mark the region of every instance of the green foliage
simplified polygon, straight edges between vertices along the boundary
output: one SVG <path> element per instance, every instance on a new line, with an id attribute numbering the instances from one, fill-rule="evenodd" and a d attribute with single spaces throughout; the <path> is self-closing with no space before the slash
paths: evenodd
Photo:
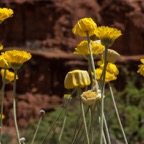
<path id="1" fill-rule="evenodd" d="M 72 136 L 74 132 L 75 128 L 75 125 L 77 121 L 77 116 L 79 115 L 79 111 L 77 106 L 76 105 L 77 109 L 75 112 L 75 108 L 76 102 L 75 104 L 69 105 L 67 109 L 62 113 L 55 125 L 50 133 L 47 137 L 45 141 L 45 144 L 55 144 L 60 143 L 58 144 L 70 143 L 71 139 L 72 141 Z M 35 144 L 39 144 L 43 139 L 47 132 L 51 126 L 53 122 L 59 114 L 60 113 L 62 109 L 61 107 L 58 107 L 53 110 L 53 111 L 46 114 L 40 126 L 40 128 L 38 132 L 38 134 L 34 143 Z M 26 131 L 26 135 L 25 136 L 27 140 L 28 141 L 30 142 L 31 141 L 34 134 L 35 128 L 36 130 L 37 121 L 33 122 L 28 126 L 28 127 Z M 59 141 L 59 138 L 63 123 L 65 117 L 65 115 L 67 119 L 66 122 L 62 136 L 61 141 Z"/>
<path id="2" fill-rule="evenodd" d="M 114 90 L 116 100 L 118 108 L 122 123 L 125 129 L 125 131 L 128 141 L 130 144 L 134 144 L 137 142 L 143 141 L 144 139 L 144 110 L 143 112 L 144 106 L 144 88 L 142 83 L 140 89 L 137 85 L 138 80 L 139 82 L 139 76 L 135 75 L 137 74 L 133 72 L 129 72 L 126 67 L 125 69 L 123 66 L 122 71 L 125 75 L 125 79 L 126 83 L 124 89 L 121 91 Z M 112 132 L 114 139 L 118 139 L 122 141 L 123 137 L 120 130 L 113 107 L 110 103 L 111 103 L 110 95 L 108 91 L 105 104 L 105 110 L 108 106 L 111 111 L 109 113 L 107 109 L 106 111 L 110 114 L 107 122 L 110 124 L 110 129 Z"/>
<path id="3" fill-rule="evenodd" d="M 114 83 L 113 85 L 113 89 L 117 105 L 123 126 L 129 143 L 134 144 L 142 142 L 144 139 L 144 87 L 141 83 L 141 87 L 137 87 L 137 84 L 138 78 L 135 73 L 131 72 L 130 72 L 125 68 L 121 68 L 122 72 L 124 73 L 125 81 L 126 82 L 123 90 L 120 90 L 120 91 L 116 89 Z M 48 136 L 45 142 L 45 144 L 66 144 L 64 143 L 70 144 L 73 136 L 77 121 L 78 117 L 80 113 L 80 107 L 77 99 L 73 99 L 67 110 L 61 115 L 53 129 Z M 122 141 L 123 141 L 123 136 L 120 129 L 119 125 L 114 108 L 109 90 L 106 84 L 105 99 L 105 113 L 110 133 L 111 138 L 113 143 L 116 143 L 117 140 Z M 61 107 L 57 107 L 54 111 L 48 113 L 44 118 L 40 126 L 37 137 L 36 136 L 35 144 L 39 144 L 42 140 L 46 134 L 52 123 L 55 119 L 62 109 Z M 31 142 L 34 132 L 36 128 L 37 122 L 32 122 L 29 126 L 26 131 L 26 137 L 27 141 Z M 67 116 L 66 125 L 65 125 L 61 141 L 59 141 L 59 137 L 62 127 L 63 121 L 65 117 L 66 116 Z M 80 140 L 75 143 L 83 144 L 84 143 L 82 137 L 83 134 L 84 136 L 84 128 L 82 127 L 83 131 L 78 138 Z M 95 118 L 94 122 L 99 128 L 99 124 L 97 118 L 98 114 L 96 112 L 95 114 Z M 97 133 L 97 130 L 94 131 Z M 97 139 L 99 138 L 94 138 Z"/>
<path id="4" fill-rule="evenodd" d="M 3 144 L 7 144 L 11 142 L 11 136 L 8 134 L 3 134 L 2 136 L 2 140 Z"/>

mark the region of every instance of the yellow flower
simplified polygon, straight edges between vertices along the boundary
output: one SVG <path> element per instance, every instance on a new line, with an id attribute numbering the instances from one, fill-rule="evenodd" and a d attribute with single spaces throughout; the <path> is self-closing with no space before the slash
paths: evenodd
<path id="1" fill-rule="evenodd" d="M 88 35 L 86 34 L 88 31 L 89 35 L 89 36 L 94 35 L 94 32 L 97 27 L 96 23 L 94 22 L 92 18 L 83 18 L 79 20 L 76 24 L 72 30 L 73 33 L 77 35 L 86 37 Z"/>
<path id="2" fill-rule="evenodd" d="M 17 50 L 10 50 L 8 51 L 4 52 L 6 53 L 2 53 L 2 55 L 7 61 L 11 67 L 11 68 L 15 69 L 19 69 L 23 63 L 27 61 L 31 58 L 31 54 L 25 51 Z"/>
<path id="3" fill-rule="evenodd" d="M 84 87 L 90 85 L 91 82 L 90 79 L 88 72 L 84 70 L 75 70 L 68 72 L 65 78 L 64 83 L 64 87 L 67 89 L 72 89 L 76 87 Z"/>
<path id="4" fill-rule="evenodd" d="M 8 70 L 6 70 L 6 72 L 5 79 L 7 83 L 8 81 L 8 83 L 14 80 L 14 73 Z M 3 69 L 1 69 L 1 75 L 4 80 L 4 74 L 5 70 Z M 16 74 L 16 79 L 18 79 L 18 76 Z"/>
<path id="5" fill-rule="evenodd" d="M 122 35 L 121 31 L 115 28 L 113 28 L 106 26 L 102 26 L 98 27 L 95 31 L 95 35 L 101 40 L 102 44 L 107 46 L 111 46 L 115 40 L 116 39 L 120 36 Z"/>
<path id="6" fill-rule="evenodd" d="M 3 45 L 1 43 L 0 45 L 0 50 L 4 49 L 3 48 Z"/>
<path id="7" fill-rule="evenodd" d="M 2 116 L 0 113 L 0 119 L 4 119 L 5 117 L 6 116 L 2 114 Z"/>
<path id="8" fill-rule="evenodd" d="M 144 59 L 143 58 L 139 60 L 143 63 L 137 66 L 139 67 L 139 68 L 137 72 L 141 75 L 144 76 Z"/>
<path id="9" fill-rule="evenodd" d="M 6 59 L 1 55 L 0 56 L 0 67 L 3 68 L 9 68 L 9 65 Z"/>
<path id="10" fill-rule="evenodd" d="M 101 98 L 101 94 L 99 91 L 98 93 L 91 90 L 90 90 L 83 92 L 81 96 L 82 99 L 84 103 L 89 104 L 87 105 L 92 105 L 96 103 L 96 101 L 100 99 Z"/>
<path id="11" fill-rule="evenodd" d="M 106 69 L 107 71 L 115 75 L 118 75 L 119 74 L 119 70 L 118 70 L 116 65 L 112 63 L 108 63 Z"/>
<path id="12" fill-rule="evenodd" d="M 82 41 L 81 41 L 79 45 L 75 48 L 74 54 L 78 54 L 86 56 L 90 54 L 88 46 L 88 41 L 84 40 Z M 90 42 L 92 47 L 92 53 L 93 55 L 97 55 L 102 53 L 105 47 L 100 43 L 97 43 L 91 40 Z"/>
<path id="13" fill-rule="evenodd" d="M 116 75 L 120 74 L 119 73 L 119 71 L 116 65 L 112 63 L 109 62 L 106 67 L 106 70 L 110 73 Z M 104 66 L 104 64 L 102 61 L 98 61 L 98 65 L 99 65 L 102 70 Z"/>
<path id="14" fill-rule="evenodd" d="M 6 19 L 13 16 L 13 12 L 14 13 L 12 9 L 4 8 L 0 8 L 0 23 L 4 21 Z"/>
<path id="15" fill-rule="evenodd" d="M 111 72 L 106 71 L 105 80 L 106 83 L 117 79 L 116 75 L 113 73 L 109 73 Z M 99 80 L 100 80 L 103 69 L 99 68 L 98 68 L 95 70 L 96 74 L 96 79 Z"/>

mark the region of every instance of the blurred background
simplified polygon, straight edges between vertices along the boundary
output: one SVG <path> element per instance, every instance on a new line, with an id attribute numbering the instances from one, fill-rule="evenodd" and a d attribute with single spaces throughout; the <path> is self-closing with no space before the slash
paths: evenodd
<path id="1" fill-rule="evenodd" d="M 76 68 L 87 69 L 87 63 L 83 58 L 73 54 L 74 49 L 82 39 L 81 37 L 73 35 L 72 30 L 73 27 L 80 18 L 87 17 L 91 17 L 97 24 L 99 26 L 103 25 L 117 28 L 121 30 L 123 35 L 115 41 L 114 45 L 110 47 L 122 55 L 121 56 L 117 63 L 120 73 L 116 82 L 113 83 L 116 93 L 119 108 L 122 119 L 128 138 L 130 144 L 142 144 L 144 141 L 144 106 L 143 102 L 144 98 L 143 77 L 136 73 L 140 58 L 144 57 L 144 0 L 0 0 L 0 7 L 12 8 L 14 11 L 13 17 L 6 20 L 0 25 L 0 41 L 4 46 L 4 50 L 13 49 L 19 49 L 26 50 L 32 53 L 32 58 L 29 62 L 25 63 L 18 73 L 19 77 L 17 81 L 17 100 L 18 98 L 17 109 L 18 113 L 17 115 L 20 128 L 30 128 L 30 123 L 34 129 L 34 123 L 39 117 L 41 108 L 48 112 L 58 113 L 54 109 L 62 104 L 63 100 L 63 94 L 67 92 L 64 88 L 63 84 L 65 75 L 68 71 Z M 4 120 L 4 132 L 6 135 L 6 142 L 14 136 L 15 136 L 14 131 L 12 104 L 12 84 L 6 86 L 6 93 L 4 107 L 4 113 L 6 118 Z M 114 120 L 109 122 L 112 126 L 111 131 L 116 134 L 114 143 L 122 144 L 121 140 L 122 138 L 120 131 Z M 111 111 L 108 111 L 110 116 L 113 120 L 113 115 L 111 115 Z M 52 140 L 51 144 L 57 142 Z M 64 141 L 63 143 L 68 143 L 68 141 Z"/>

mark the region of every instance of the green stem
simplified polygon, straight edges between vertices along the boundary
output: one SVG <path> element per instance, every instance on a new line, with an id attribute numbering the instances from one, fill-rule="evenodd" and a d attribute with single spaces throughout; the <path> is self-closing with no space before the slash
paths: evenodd
<path id="1" fill-rule="evenodd" d="M 45 114 L 45 111 L 44 110 L 40 110 L 41 115 L 37 125 L 36 130 L 33 137 L 31 144 L 33 144 L 37 134 L 40 124 Z"/>
<path id="2" fill-rule="evenodd" d="M 56 123 L 60 116 L 63 112 L 69 103 L 71 99 L 68 99 L 66 103 L 64 104 L 63 108 L 60 112 L 56 118 L 53 122 L 51 126 L 43 139 L 41 143 L 42 144 L 43 144 L 46 139 L 48 135 L 49 134 Z"/>
<path id="3" fill-rule="evenodd" d="M 107 138 L 108 140 L 108 144 L 111 144 L 110 135 L 107 124 L 104 112 L 103 114 L 104 125 L 105 127 Z M 104 144 L 106 144 L 107 142 L 106 141 L 106 137 L 104 131 L 103 132 L 102 136 L 103 138 Z M 99 113 L 100 110 L 100 103 L 97 103 L 97 107 Z"/>
<path id="4" fill-rule="evenodd" d="M 103 121 L 104 107 L 104 97 L 105 83 L 106 68 L 107 64 L 107 53 L 108 49 L 105 45 L 105 52 L 104 50 L 105 54 L 104 61 L 104 66 L 102 74 L 103 74 L 102 77 L 102 82 L 101 87 L 102 85 L 101 92 L 101 110 L 100 117 L 101 115 L 100 122 L 100 144 L 102 144 L 102 140 L 103 126 Z"/>
<path id="5" fill-rule="evenodd" d="M 90 142 L 89 138 L 87 125 L 85 116 L 84 107 L 82 100 L 80 98 L 80 103 L 82 115 L 84 126 L 86 135 L 87 143 L 88 144 L 90 144 Z M 81 88 L 78 88 L 78 96 L 82 95 L 81 94 Z"/>
<path id="6" fill-rule="evenodd" d="M 74 144 L 79 134 L 82 127 L 82 124 L 84 124 L 81 122 L 80 125 L 79 125 L 79 121 L 80 121 L 81 115 L 82 115 L 81 112 L 80 114 L 77 121 L 76 128 L 75 129 L 74 135 L 72 139 L 72 143 L 71 144 Z M 85 117 L 87 114 L 89 109 L 86 110 Z M 79 126 L 78 126 L 79 125 Z"/>
<path id="7" fill-rule="evenodd" d="M 59 136 L 59 141 L 61 141 L 61 139 L 64 129 L 66 123 L 67 117 L 67 111 L 66 109 L 65 116 L 63 122 L 62 128 Z"/>
<path id="8" fill-rule="evenodd" d="M 93 144 L 93 134 L 94 130 L 93 123 L 93 116 L 94 116 L 93 112 L 94 110 L 92 106 L 90 106 L 90 144 Z"/>
<path id="9" fill-rule="evenodd" d="M 108 144 L 107 143 L 104 132 L 103 131 L 103 135 L 102 133 L 104 144 Z"/>
<path id="10" fill-rule="evenodd" d="M 90 144 L 91 144 L 92 138 L 92 134 L 91 136 L 92 132 L 91 134 L 92 130 L 92 112 L 90 106 L 89 108 L 89 123 L 88 121 L 89 125 L 89 129 L 90 139 Z"/>
<path id="11" fill-rule="evenodd" d="M 6 76 L 6 69 L 4 69 L 4 78 L 2 79 L 3 85 L 2 83 L 1 93 L 2 97 L 1 102 L 1 110 L 0 123 L 0 142 L 2 142 L 2 128 L 3 122 L 2 118 L 3 114 L 4 100 L 5 91 L 6 79 L 5 80 Z"/>
<path id="12" fill-rule="evenodd" d="M 82 127 L 82 122 L 80 123 L 80 127 L 79 125 L 78 127 L 81 116 L 81 112 L 78 118 L 77 122 L 74 133 L 71 144 L 74 144 L 76 140 L 76 138 L 77 138 L 80 131 Z"/>
<path id="13" fill-rule="evenodd" d="M 124 138 L 125 144 L 128 144 L 127 139 L 125 134 L 124 129 L 122 125 L 121 121 L 117 107 L 114 96 L 112 88 L 110 84 L 111 83 L 108 83 L 111 94 L 112 99 L 114 106 L 117 118 L 122 132 Z"/>
<path id="14" fill-rule="evenodd" d="M 81 104 L 80 102 L 81 106 L 82 113 L 83 121 L 84 125 L 86 134 L 87 142 L 87 144 L 91 144 L 90 143 L 88 132 L 86 121 L 84 109 L 83 102 L 81 100 Z"/>
<path id="15" fill-rule="evenodd" d="M 19 144 L 21 144 L 19 131 L 18 128 L 17 121 L 16 108 L 16 81 L 17 69 L 14 69 L 14 75 L 13 88 L 13 108 L 14 118 L 14 122 L 16 131 L 17 137 Z"/>
<path id="16" fill-rule="evenodd" d="M 110 136 L 107 124 L 106 120 L 105 115 L 103 115 L 104 119 L 104 123 L 106 132 L 108 143 L 109 144 L 111 144 Z"/>
<path id="17" fill-rule="evenodd" d="M 90 74 L 90 78 L 93 79 L 93 76 L 91 74 L 92 70 L 91 66 L 91 62 L 90 58 L 86 59 L 88 60 L 88 73 Z"/>
<path id="18" fill-rule="evenodd" d="M 96 79 L 95 66 L 94 60 L 92 52 L 92 47 L 90 41 L 90 37 L 88 32 L 85 33 L 87 34 L 88 46 L 90 54 L 90 55 L 91 69 L 93 73 L 93 77 L 96 83 L 96 90 L 100 89 L 99 88 L 98 83 Z"/>

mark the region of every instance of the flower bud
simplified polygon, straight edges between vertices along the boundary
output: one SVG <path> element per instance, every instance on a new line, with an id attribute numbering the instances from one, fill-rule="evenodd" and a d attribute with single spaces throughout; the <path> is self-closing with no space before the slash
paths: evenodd
<path id="1" fill-rule="evenodd" d="M 114 63 L 119 59 L 120 55 L 119 53 L 114 50 L 110 49 L 108 49 L 107 58 L 108 61 L 112 63 Z"/>

